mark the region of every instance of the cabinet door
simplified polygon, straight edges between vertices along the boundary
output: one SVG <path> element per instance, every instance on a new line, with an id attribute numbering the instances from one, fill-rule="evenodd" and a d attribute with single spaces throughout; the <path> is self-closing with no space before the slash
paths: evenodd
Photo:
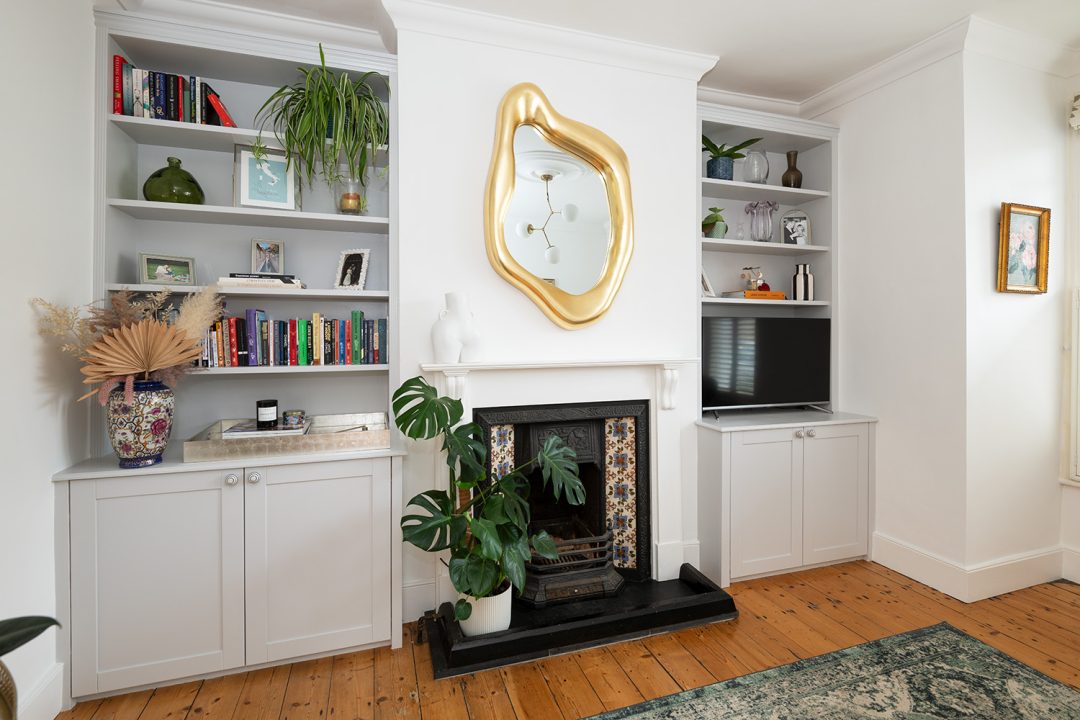
<path id="1" fill-rule="evenodd" d="M 246 508 L 247 664 L 255 664 L 390 639 L 391 557 L 391 490 L 388 458 L 248 468 L 246 479 Z"/>
<path id="2" fill-rule="evenodd" d="M 803 443 L 793 428 L 732 433 L 731 448 L 731 497 L 730 506 L 731 542 L 731 577 L 735 578 L 785 569 L 802 565 L 802 501 L 801 476 Z"/>
<path id="3" fill-rule="evenodd" d="M 807 428 L 803 454 L 804 540 L 804 564 L 813 564 L 861 556 L 867 554 L 868 493 L 869 471 L 868 428 L 865 423 Z"/>
<path id="4" fill-rule="evenodd" d="M 243 560 L 244 496 L 240 469 L 232 470 L 132 476 L 72 482 L 70 496 L 72 694 L 78 696 L 234 668 L 244 664 L 244 611 Z"/>

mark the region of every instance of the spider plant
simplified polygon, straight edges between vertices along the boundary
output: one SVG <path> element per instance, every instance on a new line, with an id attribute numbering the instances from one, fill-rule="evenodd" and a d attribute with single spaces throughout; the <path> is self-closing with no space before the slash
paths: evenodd
<path id="1" fill-rule="evenodd" d="M 319 44 L 320 64 L 309 68 L 299 67 L 301 78 L 297 83 L 281 87 L 268 98 L 255 116 L 259 132 L 255 145 L 256 156 L 266 153 L 261 136 L 268 123 L 283 148 L 288 168 L 297 167 L 302 181 L 311 187 L 319 173 L 331 188 L 346 168 L 348 175 L 365 183 L 365 170 L 373 163 L 378 147 L 388 143 L 389 120 L 387 109 L 376 92 L 376 86 L 385 85 L 385 80 L 375 72 L 365 72 L 353 80 L 347 72 L 338 73 L 326 67 L 324 49 Z"/>

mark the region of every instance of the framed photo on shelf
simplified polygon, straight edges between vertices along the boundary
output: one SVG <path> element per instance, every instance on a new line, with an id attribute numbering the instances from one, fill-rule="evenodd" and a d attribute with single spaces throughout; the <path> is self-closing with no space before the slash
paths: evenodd
<path id="1" fill-rule="evenodd" d="M 702 296 L 711 298 L 716 296 L 714 289 L 704 271 L 701 271 L 701 288 Z"/>
<path id="2" fill-rule="evenodd" d="M 236 145 L 234 149 L 234 205 L 242 207 L 254 207 L 287 210 L 299 210 L 296 190 L 296 175 L 295 168 L 288 171 L 284 153 L 279 151 L 265 150 L 258 158 L 252 146 Z"/>
<path id="3" fill-rule="evenodd" d="M 168 285 L 186 285 L 191 286 L 196 284 L 195 275 L 194 258 L 174 256 L 154 253 L 139 253 L 140 283 L 145 284 Z"/>
<path id="4" fill-rule="evenodd" d="M 1013 203 L 1002 203 L 1000 212 L 999 247 L 997 286 L 999 292 L 1038 294 L 1047 293 L 1048 256 L 1050 209 Z"/>
<path id="5" fill-rule="evenodd" d="M 338 289 L 344 289 L 363 290 L 365 285 L 370 253 L 370 249 L 351 249 L 342 251 L 338 264 L 334 287 Z"/>
<path id="6" fill-rule="evenodd" d="M 284 274 L 284 242 L 280 240 L 253 239 L 251 250 L 251 273 Z"/>
<path id="7" fill-rule="evenodd" d="M 781 215 L 782 244 L 811 245 L 811 226 L 809 217 L 803 210 L 793 209 Z"/>

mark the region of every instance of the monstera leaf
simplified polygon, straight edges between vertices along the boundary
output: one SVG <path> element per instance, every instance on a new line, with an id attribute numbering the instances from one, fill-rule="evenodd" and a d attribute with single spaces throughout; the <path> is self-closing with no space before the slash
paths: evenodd
<path id="1" fill-rule="evenodd" d="M 443 433 L 443 444 L 442 449 L 447 453 L 446 458 L 447 465 L 453 470 L 460 464 L 460 471 L 455 479 L 464 486 L 472 486 L 485 476 L 485 467 L 487 455 L 485 446 L 481 439 L 482 432 L 478 424 L 470 423 L 455 428 L 451 431 Z"/>
<path id="2" fill-rule="evenodd" d="M 462 401 L 439 396 L 437 390 L 422 378 L 418 376 L 405 381 L 393 395 L 392 404 L 397 426 L 407 436 L 414 439 L 430 439 L 452 427 L 461 420 L 463 413 Z"/>
<path id="3" fill-rule="evenodd" d="M 410 514 L 402 517 L 401 526 L 404 540 L 424 550 L 433 552 L 444 550 L 455 544 L 464 534 L 467 527 L 467 520 L 464 516 L 454 513 L 451 499 L 448 493 L 442 490 L 429 490 L 412 498 L 407 504 L 428 511 L 428 515 Z"/>
<path id="4" fill-rule="evenodd" d="M 583 505 L 585 498 L 585 489 L 579 478 L 575 452 L 556 435 L 549 435 L 536 458 L 540 467 L 545 488 L 549 482 L 552 484 L 555 497 L 557 501 L 565 494 L 568 503 L 572 505 Z"/>
<path id="5" fill-rule="evenodd" d="M 54 618 L 41 616 L 27 616 L 10 619 L 0 620 L 0 657 L 23 645 L 36 637 L 50 627 L 59 624 Z"/>

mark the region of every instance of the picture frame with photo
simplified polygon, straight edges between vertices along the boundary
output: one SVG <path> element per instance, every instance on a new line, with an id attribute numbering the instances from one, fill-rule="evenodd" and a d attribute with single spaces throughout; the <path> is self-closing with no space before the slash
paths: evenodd
<path id="1" fill-rule="evenodd" d="M 781 239 L 782 244 L 799 245 L 812 245 L 812 232 L 810 219 L 806 212 L 798 209 L 793 209 L 783 214 L 780 219 Z"/>
<path id="2" fill-rule="evenodd" d="M 296 211 L 300 209 L 297 188 L 297 174 L 294 168 L 289 169 L 284 152 L 273 150 L 264 150 L 257 154 L 253 146 L 247 145 L 235 145 L 234 150 L 234 168 L 233 181 L 235 206 L 265 208 Z"/>
<path id="3" fill-rule="evenodd" d="M 196 285 L 195 266 L 195 261 L 193 257 L 174 256 L 158 253 L 139 253 L 139 280 L 141 284 L 164 285 L 179 285 L 192 286 Z"/>
<path id="4" fill-rule="evenodd" d="M 1050 209 L 1014 203 L 1002 202 L 999 221 L 999 251 L 997 275 L 997 291 L 1006 293 L 1042 294 L 1047 292 Z"/>
<path id="5" fill-rule="evenodd" d="M 251 272 L 259 274 L 285 274 L 284 255 L 284 241 L 263 239 L 252 239 L 251 248 Z"/>
<path id="6" fill-rule="evenodd" d="M 716 297 L 715 291 L 704 271 L 701 271 L 701 291 L 703 297 L 712 298 Z"/>
<path id="7" fill-rule="evenodd" d="M 334 288 L 340 289 L 363 290 L 366 282 L 370 253 L 370 249 L 349 249 L 341 252 L 335 277 Z"/>

